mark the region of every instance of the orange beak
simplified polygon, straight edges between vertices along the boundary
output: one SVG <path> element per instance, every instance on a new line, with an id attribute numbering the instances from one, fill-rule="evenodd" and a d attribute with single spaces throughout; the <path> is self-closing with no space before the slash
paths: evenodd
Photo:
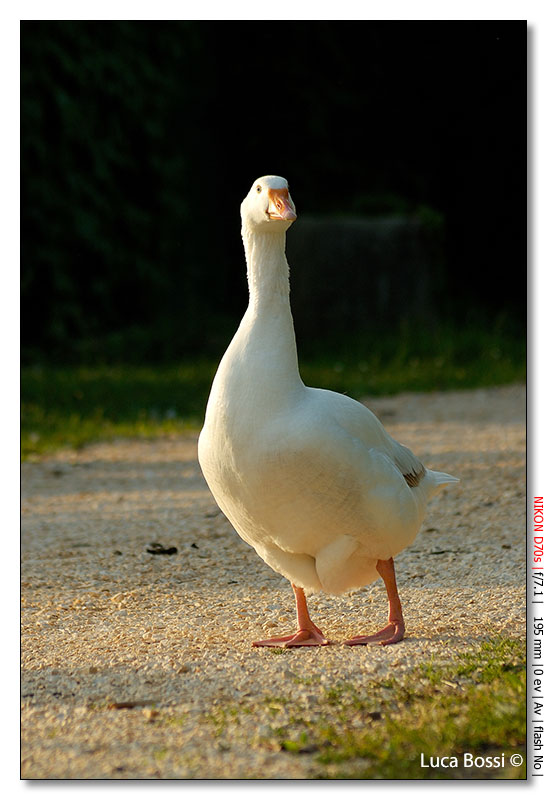
<path id="1" fill-rule="evenodd" d="M 288 191 L 285 187 L 284 189 L 268 189 L 269 202 L 268 209 L 268 215 L 271 220 L 282 220 L 291 221 L 295 220 L 297 216 L 290 200 Z"/>

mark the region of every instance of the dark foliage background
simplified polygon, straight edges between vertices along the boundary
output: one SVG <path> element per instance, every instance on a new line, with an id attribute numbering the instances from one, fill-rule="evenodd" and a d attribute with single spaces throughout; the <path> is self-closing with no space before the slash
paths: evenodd
<path id="1" fill-rule="evenodd" d="M 21 37 L 22 206 L 22 349 L 24 361 L 169 360 L 196 353 L 220 353 L 245 307 L 246 287 L 239 227 L 239 204 L 255 177 L 272 172 L 288 177 L 301 215 L 399 215 L 445 233 L 438 268 L 443 270 L 443 293 L 436 300 L 436 318 L 460 326 L 479 320 L 489 327 L 495 318 L 524 335 L 526 284 L 526 22 L 79 22 L 22 22 Z M 393 328 L 399 318 L 396 309 L 373 324 Z M 322 327 L 320 317 L 303 330 L 303 344 Z M 309 282 L 308 312 L 314 308 L 314 281 Z"/>

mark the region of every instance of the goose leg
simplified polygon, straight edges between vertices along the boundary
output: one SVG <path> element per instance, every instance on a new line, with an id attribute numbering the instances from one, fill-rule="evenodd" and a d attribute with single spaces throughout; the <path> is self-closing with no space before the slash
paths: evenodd
<path id="1" fill-rule="evenodd" d="M 298 629 L 296 633 L 291 635 L 253 642 L 253 646 L 258 647 L 281 647 L 285 648 L 303 646 L 323 646 L 329 644 L 328 640 L 324 638 L 323 634 L 310 618 L 305 594 L 303 589 L 292 584 L 295 596 Z"/>
<path id="2" fill-rule="evenodd" d="M 388 625 L 374 634 L 354 637 L 343 643 L 351 646 L 368 644 L 385 645 L 392 644 L 401 641 L 404 636 L 405 627 L 402 612 L 401 604 L 397 588 L 393 558 L 387 560 L 378 560 L 376 568 L 383 580 L 387 591 L 389 604 L 389 614 Z"/>

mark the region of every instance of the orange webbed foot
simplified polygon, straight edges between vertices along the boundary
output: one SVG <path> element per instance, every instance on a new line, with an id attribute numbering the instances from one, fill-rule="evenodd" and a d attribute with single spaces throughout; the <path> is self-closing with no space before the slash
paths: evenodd
<path id="1" fill-rule="evenodd" d="M 356 636 L 344 642 L 344 644 L 349 646 L 362 645 L 369 645 L 367 644 L 386 646 L 384 645 L 395 644 L 404 638 L 405 627 L 402 619 L 395 621 L 390 621 L 386 627 L 371 635 Z"/>
<path id="2" fill-rule="evenodd" d="M 327 646 L 329 642 L 318 628 L 312 623 L 313 627 L 298 630 L 295 634 L 281 637 L 276 637 L 269 639 L 252 642 L 254 647 L 276 647 L 287 648 L 305 646 Z"/>

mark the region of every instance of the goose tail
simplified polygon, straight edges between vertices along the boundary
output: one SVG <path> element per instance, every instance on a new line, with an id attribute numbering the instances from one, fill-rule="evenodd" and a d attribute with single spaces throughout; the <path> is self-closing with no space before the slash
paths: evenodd
<path id="1" fill-rule="evenodd" d="M 432 480 L 435 489 L 439 490 L 444 487 L 452 484 L 459 483 L 460 479 L 451 475 L 447 473 L 428 470 L 429 474 Z"/>

